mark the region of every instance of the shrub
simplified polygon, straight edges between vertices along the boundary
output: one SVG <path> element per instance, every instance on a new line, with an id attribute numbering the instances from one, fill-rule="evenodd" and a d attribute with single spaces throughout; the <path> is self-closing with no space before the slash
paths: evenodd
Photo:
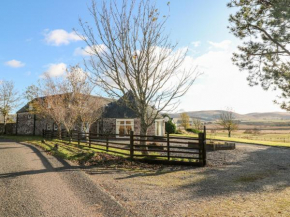
<path id="1" fill-rule="evenodd" d="M 252 132 L 253 132 L 254 135 L 260 134 L 261 132 L 261 130 L 255 127 Z"/>
<path id="2" fill-rule="evenodd" d="M 196 129 L 189 128 L 185 130 L 188 132 L 196 133 L 196 134 L 200 133 L 200 131 Z"/>
<path id="3" fill-rule="evenodd" d="M 165 129 L 166 133 L 172 134 L 176 132 L 176 127 L 174 123 L 170 120 L 171 121 L 166 122 L 165 125 Z"/>

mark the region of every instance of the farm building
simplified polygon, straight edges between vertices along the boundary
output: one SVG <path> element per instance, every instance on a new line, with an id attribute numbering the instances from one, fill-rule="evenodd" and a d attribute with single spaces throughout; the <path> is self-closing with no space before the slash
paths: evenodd
<path id="1" fill-rule="evenodd" d="M 90 131 L 92 133 L 102 133 L 117 134 L 120 136 L 124 136 L 129 135 L 130 131 L 133 130 L 135 134 L 140 134 L 140 120 L 135 112 L 124 104 L 122 97 L 117 101 L 112 99 L 102 98 L 106 103 L 102 109 L 103 111 L 101 117 L 91 126 Z M 29 102 L 17 112 L 16 121 L 16 134 L 21 135 L 42 135 L 42 130 L 52 130 L 57 131 L 57 126 L 54 121 L 50 118 L 45 118 L 37 114 L 33 114 L 33 109 L 32 104 L 33 103 Z M 156 119 L 154 124 L 149 127 L 148 131 L 148 135 L 164 136 L 165 132 L 165 123 L 163 117 L 159 114 Z M 79 129 L 80 122 L 77 127 L 75 125 L 75 129 Z M 152 108 L 149 112 L 155 111 Z M 97 100 L 99 98 L 93 97 Z"/>

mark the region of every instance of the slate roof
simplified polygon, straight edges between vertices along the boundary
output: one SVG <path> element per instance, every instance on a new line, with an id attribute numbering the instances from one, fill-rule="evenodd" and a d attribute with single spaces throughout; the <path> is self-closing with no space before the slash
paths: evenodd
<path id="1" fill-rule="evenodd" d="M 137 114 L 131 109 L 127 106 L 126 105 L 124 100 L 122 96 L 119 100 L 111 102 L 105 106 L 103 114 L 103 118 L 117 118 L 115 119 L 122 118 L 138 118 Z M 128 91 L 127 96 L 128 99 L 133 105 L 135 102 L 133 95 L 129 92 Z M 148 113 L 152 112 L 153 107 L 152 109 L 152 107 L 148 109 Z M 157 118 L 163 118 L 162 115 L 158 115 Z"/>
<path id="2" fill-rule="evenodd" d="M 104 118 L 117 118 L 115 119 L 122 118 L 138 118 L 137 114 L 125 104 L 123 97 L 122 97 L 118 100 L 117 101 L 109 98 L 100 97 L 96 96 L 91 96 L 94 98 L 102 98 L 108 102 L 105 103 L 107 103 L 104 107 L 103 119 Z M 29 110 L 29 104 L 31 101 L 29 102 L 19 110 L 15 113 L 21 113 L 28 112 Z M 127 95 L 126 95 L 131 102 L 134 103 L 134 98 L 132 93 L 128 92 Z M 152 107 L 148 109 L 148 113 L 151 113 L 153 108 Z M 156 117 L 158 118 L 163 118 L 161 114 Z M 43 99 L 46 97 L 41 97 L 39 98 L 36 99 L 44 98 Z"/>
<path id="3" fill-rule="evenodd" d="M 21 113 L 28 112 L 29 110 L 29 104 L 33 101 L 37 99 L 45 99 L 45 97 L 38 97 L 40 98 L 36 98 L 29 102 L 15 113 Z M 93 96 L 90 97 L 98 99 L 99 98 L 101 98 L 107 101 L 106 103 L 111 103 L 109 102 L 115 101 L 113 99 L 101 97 L 91 95 Z"/>

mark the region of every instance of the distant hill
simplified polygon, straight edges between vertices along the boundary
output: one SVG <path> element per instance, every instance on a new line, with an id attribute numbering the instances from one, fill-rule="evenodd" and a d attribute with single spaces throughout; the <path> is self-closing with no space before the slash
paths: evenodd
<path id="1" fill-rule="evenodd" d="M 250 117 L 253 119 L 268 120 L 290 120 L 290 113 L 286 112 L 269 112 L 265 113 L 250 113 L 246 115 Z"/>
<path id="2" fill-rule="evenodd" d="M 286 112 L 276 112 L 256 113 L 243 114 L 235 113 L 234 111 L 234 115 L 236 119 L 236 120 L 245 121 L 263 121 L 263 120 L 267 121 L 288 120 L 290 121 L 290 113 Z M 190 117 L 199 119 L 205 121 L 214 121 L 218 119 L 223 112 L 226 112 L 223 110 L 206 110 L 204 111 L 192 111 L 186 112 Z M 180 117 L 180 113 L 172 113 L 174 114 L 169 114 L 170 117 L 174 118 L 178 118 Z"/>

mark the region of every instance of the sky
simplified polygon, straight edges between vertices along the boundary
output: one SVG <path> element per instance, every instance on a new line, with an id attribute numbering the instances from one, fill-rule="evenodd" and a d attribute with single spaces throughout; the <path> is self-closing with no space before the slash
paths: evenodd
<path id="1" fill-rule="evenodd" d="M 230 33 L 227 27 L 229 15 L 235 11 L 226 7 L 228 0 L 170 0 L 170 17 L 166 25 L 166 32 L 170 34 L 171 42 L 178 42 L 178 49 L 188 48 L 187 64 L 194 66 L 202 73 L 197 79 L 191 88 L 181 100 L 178 111 L 219 110 L 229 108 L 239 113 L 283 111 L 273 101 L 279 93 L 272 91 L 264 91 L 260 86 L 250 87 L 246 80 L 247 72 L 240 72 L 237 67 L 232 64 L 231 58 L 233 53 L 241 42 Z M 92 19 L 89 14 L 88 9 L 92 0 L 52 0 L 46 1 L 28 0 L 24 1 L 14 0 L 1 1 L 1 9 L 0 17 L 1 25 L 0 48 L 0 80 L 13 80 L 19 92 L 24 92 L 29 85 L 36 84 L 41 75 L 46 72 L 53 76 L 62 76 L 67 66 L 78 64 L 82 65 L 85 57 L 83 50 L 87 45 L 74 33 L 73 29 L 80 30 L 79 18 L 93 25 Z M 157 6 L 163 13 L 167 8 L 167 0 L 157 0 Z"/>

